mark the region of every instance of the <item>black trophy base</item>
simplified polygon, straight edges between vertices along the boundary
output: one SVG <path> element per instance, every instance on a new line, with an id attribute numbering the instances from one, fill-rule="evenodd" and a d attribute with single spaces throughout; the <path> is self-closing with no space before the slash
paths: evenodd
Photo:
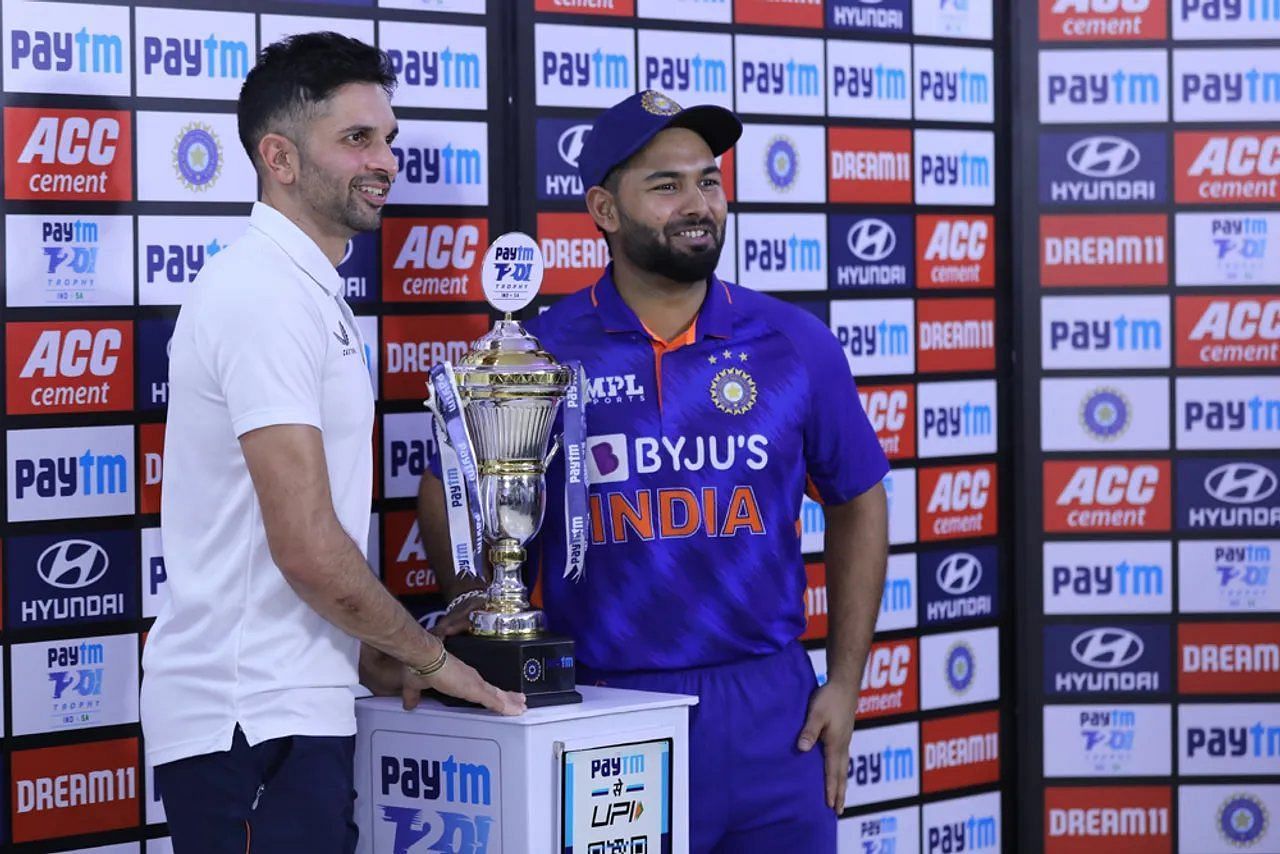
<path id="1" fill-rule="evenodd" d="M 448 651 L 476 669 L 482 677 L 499 688 L 524 694 L 529 708 L 578 703 L 582 702 L 582 695 L 575 690 L 574 641 L 563 635 L 541 634 L 533 637 L 504 639 L 463 634 L 446 638 L 445 645 Z M 440 694 L 441 701 L 450 706 L 475 706 L 466 701 Z"/>

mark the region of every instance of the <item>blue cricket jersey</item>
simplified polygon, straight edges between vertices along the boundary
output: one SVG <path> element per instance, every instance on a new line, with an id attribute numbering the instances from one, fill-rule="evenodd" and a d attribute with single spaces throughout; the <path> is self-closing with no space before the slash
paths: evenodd
<path id="1" fill-rule="evenodd" d="M 702 307 L 682 347 L 656 342 L 616 291 L 611 265 L 595 285 L 566 298 L 524 325 L 556 359 L 580 361 L 588 380 L 587 451 L 590 520 L 585 575 L 576 581 L 565 578 L 564 471 L 561 453 L 548 473 L 546 522 L 529 552 L 540 567 L 542 598 L 550 629 L 574 637 L 580 662 L 597 671 L 665 670 L 712 665 L 779 651 L 803 632 L 805 576 L 797 521 L 807 483 L 827 505 L 844 503 L 877 484 L 888 471 L 888 462 L 860 404 L 846 358 L 830 330 L 804 309 L 712 277 Z"/>

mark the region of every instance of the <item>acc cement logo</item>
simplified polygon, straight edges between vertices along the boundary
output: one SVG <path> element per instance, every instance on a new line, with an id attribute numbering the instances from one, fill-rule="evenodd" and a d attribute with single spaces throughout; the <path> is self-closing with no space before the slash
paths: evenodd
<path id="1" fill-rule="evenodd" d="M 173 148 L 173 163 L 179 179 L 186 189 L 201 192 L 213 187 L 222 171 L 222 153 L 220 141 L 211 127 L 198 122 L 194 122 L 184 127 L 175 140 Z"/>
<path id="2" fill-rule="evenodd" d="M 946 658 L 946 677 L 948 686 L 954 694 L 962 694 L 967 692 L 973 683 L 975 671 L 975 658 L 972 648 L 963 641 L 957 641 L 948 651 Z"/>
<path id="3" fill-rule="evenodd" d="M 942 561 L 936 572 L 937 583 L 942 590 L 951 595 L 958 596 L 965 594 L 977 587 L 983 577 L 981 561 L 971 554 L 961 552 L 950 555 Z"/>
<path id="4" fill-rule="evenodd" d="M 1100 388 L 1086 397 L 1081 406 L 1080 419 L 1085 429 L 1094 437 L 1104 440 L 1116 439 L 1129 428 L 1131 410 L 1128 400 L 1118 390 L 1111 388 Z"/>
<path id="5" fill-rule="evenodd" d="M 783 135 L 779 135 L 772 140 L 767 147 L 765 155 L 765 170 L 770 184 L 779 191 L 788 191 L 794 186 L 799 168 L 799 160 L 794 141 Z"/>
<path id="6" fill-rule="evenodd" d="M 86 540 L 64 540 L 44 550 L 37 560 L 37 570 L 41 578 L 49 585 L 62 589 L 79 589 L 92 585 L 105 575 L 109 567 L 109 559 L 105 550 L 97 544 Z"/>
<path id="7" fill-rule="evenodd" d="M 1234 847 L 1243 848 L 1251 847 L 1266 831 L 1269 825 L 1269 815 L 1262 801 L 1254 795 L 1247 793 L 1237 793 L 1229 797 L 1219 808 L 1217 814 L 1217 828 L 1223 839 Z"/>
<path id="8" fill-rule="evenodd" d="M 1278 481 L 1277 476 L 1270 469 L 1254 463 L 1240 462 L 1222 465 L 1209 472 L 1204 481 L 1204 488 L 1209 495 L 1218 500 L 1232 504 L 1247 504 L 1259 502 L 1269 497 L 1276 492 Z"/>
<path id="9" fill-rule="evenodd" d="M 1103 627 L 1089 630 L 1078 635 L 1071 645 L 1072 656 L 1079 662 L 1089 667 L 1105 669 L 1115 669 L 1125 667 L 1137 661 L 1143 655 L 1144 645 L 1141 639 L 1134 633 L 1124 629 Z"/>
<path id="10" fill-rule="evenodd" d="M 1141 155 L 1137 146 L 1128 140 L 1113 136 L 1093 136 L 1080 140 L 1069 148 L 1067 154 L 1067 162 L 1073 170 L 1082 175 L 1093 178 L 1116 178 L 1132 172 L 1141 163 Z"/>
<path id="11" fill-rule="evenodd" d="M 882 219 L 867 218 L 859 221 L 850 228 L 847 237 L 848 247 L 855 257 L 866 262 L 878 262 L 888 257 L 896 249 L 897 239 L 894 229 Z"/>

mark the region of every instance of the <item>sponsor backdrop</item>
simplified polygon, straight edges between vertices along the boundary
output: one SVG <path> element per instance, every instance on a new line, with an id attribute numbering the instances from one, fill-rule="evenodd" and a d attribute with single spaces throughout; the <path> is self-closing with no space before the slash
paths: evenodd
<path id="1" fill-rule="evenodd" d="M 364 338 L 378 409 L 370 560 L 388 586 L 428 625 L 442 606 L 413 512 L 418 480 L 433 449 L 421 400 L 430 366 L 458 358 L 490 322 L 477 277 L 482 253 L 493 236 L 516 227 L 537 237 L 548 264 L 543 305 L 593 282 L 609 254 L 583 208 L 576 162 L 596 111 L 642 88 L 659 88 L 683 104 L 720 103 L 743 115 L 745 135 L 723 162 L 731 209 L 720 275 L 801 305 L 830 325 L 859 381 L 861 399 L 890 458 L 891 564 L 851 749 L 842 851 L 996 851 L 1015 833 L 1000 793 L 1009 765 L 1009 517 L 1003 508 L 1009 359 L 1007 247 L 1008 131 L 1003 9 L 989 0 L 224 0 L 86 3 L 2 2 L 5 512 L 2 522 L 4 734 L 0 844 L 20 851 L 169 851 L 163 809 L 141 757 L 137 697 L 140 647 L 166 593 L 159 515 L 169 339 L 186 291 L 206 260 L 238 239 L 257 186 L 236 134 L 234 99 L 258 49 L 286 34 L 329 27 L 382 46 L 397 65 L 400 173 L 381 232 L 354 238 L 340 269 Z M 1135 492 L 1150 488 L 1163 499 L 1150 516 L 1191 528 L 1216 514 L 1266 512 L 1270 504 L 1172 507 L 1169 488 L 1168 425 L 1152 412 L 1185 403 L 1198 417 L 1177 429 L 1177 441 L 1252 455 L 1265 435 L 1248 426 L 1277 416 L 1253 384 L 1228 397 L 1221 382 L 1168 389 L 1170 317 L 1166 285 L 1166 169 L 1185 157 L 1234 177 L 1244 163 L 1271 164 L 1269 142 L 1242 129 L 1223 136 L 1222 150 L 1169 148 L 1168 131 L 1148 127 L 1132 142 L 1143 154 L 1129 198 L 1106 218 L 1068 210 L 1100 192 L 1085 178 L 1054 189 L 1043 228 L 1059 242 L 1051 269 L 1064 319 L 1116 335 L 1114 398 L 1141 405 L 1140 430 L 1107 438 L 1071 418 L 1051 446 L 1127 469 Z M 1209 178 L 1175 188 L 1190 233 L 1244 247 L 1220 265 L 1187 266 L 1189 276 L 1251 286 L 1219 308 L 1221 289 L 1188 292 L 1189 329 L 1252 329 L 1242 350 L 1217 337 L 1185 358 L 1217 360 L 1238 377 L 1275 348 L 1276 306 L 1244 302 L 1267 277 L 1267 212 L 1241 213 L 1224 227 L 1211 211 L 1231 182 Z M 800 519 L 808 574 L 806 643 L 823 678 L 827 611 L 822 508 L 807 501 Z M 1169 691 L 1174 631 L 1167 623 L 1132 629 L 1148 647 L 1132 678 L 1157 697 Z M 1240 607 L 1277 608 L 1275 590 L 1243 582 L 1269 545 L 1259 540 L 1225 544 L 1245 575 L 1227 594 Z M 1117 144 L 1063 127 L 1043 139 L 1043 151 L 1110 164 Z M 1097 279 L 1081 260 L 1119 251 L 1142 256 L 1110 267 L 1124 305 L 1078 296 Z M 1164 74 L 1164 50 L 1113 55 L 1133 97 L 1148 97 L 1139 74 Z M 1118 404 L 1091 400 L 1092 386 L 1069 373 L 1056 393 L 1103 422 Z M 650 377 L 601 377 L 591 387 L 593 400 L 642 393 Z M 1224 490 L 1248 489 L 1261 475 L 1215 463 L 1204 473 Z M 1148 544 L 1126 583 L 1151 585 L 1147 564 L 1170 554 L 1169 541 Z M 1171 715 L 1132 703 L 1111 710 L 1172 732 Z M 1207 720 L 1223 684 L 1207 671 L 1193 676 Z M 1092 365 L 1092 350 L 1063 347 L 1054 358 L 1068 371 Z M 1090 231 L 1110 221 L 1132 239 L 1104 248 Z M 1054 703 L 1080 702 L 1082 673 L 1070 672 Z M 1099 115 L 1060 96 L 1063 123 Z M 1190 110 L 1222 115 L 1206 84 Z M 1264 205 L 1269 174 L 1262 166 L 1249 191 Z M 1148 609 L 1172 608 L 1172 579 Z M 1196 747 L 1206 775 L 1223 753 Z M 1090 629 L 1089 617 L 1071 616 L 1062 629 Z M 1241 67 L 1264 66 L 1265 52 L 1251 51 Z M 1115 648 L 1109 634 L 1080 644 Z M 1214 631 L 1193 625 L 1179 643 Z M 1106 460 L 1108 438 L 1124 458 Z"/>
<path id="2" fill-rule="evenodd" d="M 1019 851 L 1280 852 L 1277 817 L 1280 767 L 1280 576 L 1274 575 L 1280 526 L 1280 232 L 1276 121 L 1280 102 L 1280 4 L 1202 0 L 1030 0 L 1020 6 L 1014 57 L 1030 84 L 1015 92 L 1018 215 L 1014 238 L 1024 368 L 1017 382 L 1025 406 L 1015 429 L 1025 431 L 1018 482 L 1020 572 L 1018 627 L 1021 722 Z"/>

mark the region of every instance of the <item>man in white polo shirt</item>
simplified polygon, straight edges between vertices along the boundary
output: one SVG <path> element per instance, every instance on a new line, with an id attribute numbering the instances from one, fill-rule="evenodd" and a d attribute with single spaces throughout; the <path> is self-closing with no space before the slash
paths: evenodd
<path id="1" fill-rule="evenodd" d="M 354 851 L 356 829 L 352 820 L 354 695 L 359 677 L 379 693 L 402 691 L 408 709 L 428 686 L 512 715 L 524 709 L 524 698 L 487 685 L 472 668 L 453 659 L 380 584 L 364 557 L 370 519 L 373 401 L 360 331 L 346 302 L 336 267 L 352 234 L 375 229 L 398 165 L 390 147 L 397 130 L 389 99 L 395 78 L 385 53 L 331 32 L 291 38 L 266 48 L 244 84 L 238 105 L 240 135 L 263 185 L 246 234 L 204 266 L 182 308 L 172 340 L 162 519 L 170 595 L 147 640 L 143 663 L 142 720 L 148 758 L 154 766 L 176 852 L 322 853 Z"/>

